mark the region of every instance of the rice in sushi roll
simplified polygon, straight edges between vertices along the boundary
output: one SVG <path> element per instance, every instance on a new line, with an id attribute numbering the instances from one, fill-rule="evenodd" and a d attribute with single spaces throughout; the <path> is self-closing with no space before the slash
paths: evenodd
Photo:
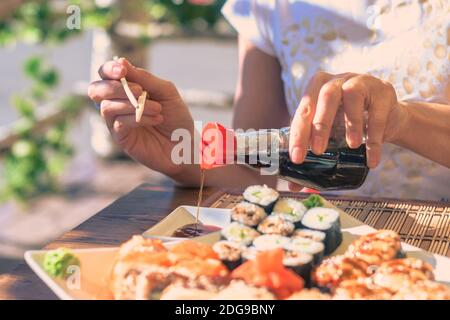
<path id="1" fill-rule="evenodd" d="M 299 229 L 295 230 L 291 237 L 292 238 L 303 238 L 310 239 L 314 241 L 325 243 L 326 234 L 324 232 L 316 230 L 306 229 Z"/>
<path id="2" fill-rule="evenodd" d="M 310 239 L 304 238 L 294 238 L 284 247 L 290 251 L 296 251 L 309 254 L 313 256 L 313 261 L 314 265 L 320 264 L 323 259 L 325 247 L 323 243 L 321 242 L 314 241 Z"/>
<path id="3" fill-rule="evenodd" d="M 232 222 L 227 226 L 223 228 L 221 232 L 222 238 L 231 241 L 239 243 L 243 245 L 250 245 L 256 237 L 260 235 L 256 230 L 252 228 L 236 222 Z"/>
<path id="4" fill-rule="evenodd" d="M 226 267 L 227 266 L 230 270 L 234 269 L 239 265 L 240 265 L 242 261 L 241 257 L 243 246 L 239 243 L 226 240 L 216 242 L 213 246 L 213 249 L 218 255 L 220 259 Z"/>
<path id="5" fill-rule="evenodd" d="M 279 193 L 275 190 L 265 185 L 254 185 L 246 188 L 243 194 L 244 199 L 249 202 L 261 206 L 265 210 L 267 214 L 270 214 L 276 201 L 277 201 L 279 197 Z"/>
<path id="6" fill-rule="evenodd" d="M 301 223 L 301 220 L 307 209 L 303 203 L 294 199 L 290 198 L 280 198 L 276 203 L 273 209 L 272 214 L 277 215 L 281 215 L 287 220 L 293 222 L 296 227 L 299 227 Z"/>
<path id="7" fill-rule="evenodd" d="M 279 235 L 273 234 L 265 234 L 267 235 L 262 235 L 253 240 L 253 246 L 259 251 L 273 250 L 274 249 L 280 248 L 284 249 L 286 245 L 290 244 L 290 239 L 287 237 Z"/>
<path id="8" fill-rule="evenodd" d="M 294 224 L 290 221 L 278 215 L 270 215 L 261 222 L 258 226 L 257 230 L 264 234 L 275 234 L 284 236 L 288 236 L 292 234 L 295 228 Z"/>
<path id="9" fill-rule="evenodd" d="M 245 262 L 250 260 L 254 260 L 259 252 L 260 252 L 257 248 L 253 246 L 251 246 L 243 248 L 242 253 L 242 262 Z"/>
<path id="10" fill-rule="evenodd" d="M 319 207 L 314 207 L 316 208 L 309 209 L 305 214 L 302 219 L 302 223 L 303 227 L 314 230 L 322 231 L 326 234 L 325 241 L 325 256 L 333 252 L 338 248 L 342 241 L 342 234 L 340 226 L 340 219 L 339 212 L 335 209 Z"/>
<path id="11" fill-rule="evenodd" d="M 310 254 L 298 251 L 291 251 L 287 250 L 284 254 L 283 261 L 284 266 L 292 270 L 300 276 L 302 277 L 305 282 L 305 286 L 309 287 L 310 283 L 310 276 L 313 266 L 313 256 Z"/>
<path id="12" fill-rule="evenodd" d="M 257 205 L 244 201 L 234 206 L 231 210 L 231 217 L 232 221 L 235 221 L 251 227 L 257 226 L 267 215 L 263 208 Z"/>

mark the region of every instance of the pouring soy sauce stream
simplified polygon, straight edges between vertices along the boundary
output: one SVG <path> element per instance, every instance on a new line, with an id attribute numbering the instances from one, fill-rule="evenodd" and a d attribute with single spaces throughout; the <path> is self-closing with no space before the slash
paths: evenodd
<path id="1" fill-rule="evenodd" d="M 200 206 L 202 201 L 203 195 L 204 184 L 205 176 L 205 170 L 201 169 L 200 183 L 200 187 L 198 196 L 196 214 L 196 218 L 195 223 L 187 224 L 175 230 L 172 237 L 191 238 L 196 237 L 204 235 L 220 230 L 220 228 L 215 226 L 210 225 L 206 225 L 199 222 L 200 210 Z"/>

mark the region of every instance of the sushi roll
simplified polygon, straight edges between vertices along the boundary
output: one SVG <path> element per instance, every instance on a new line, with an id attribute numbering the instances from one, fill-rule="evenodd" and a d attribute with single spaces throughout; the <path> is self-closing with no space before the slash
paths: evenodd
<path id="1" fill-rule="evenodd" d="M 288 298 L 287 300 L 331 300 L 331 295 L 322 292 L 316 288 L 311 288 L 313 289 L 304 289 L 295 293 Z"/>
<path id="2" fill-rule="evenodd" d="M 275 203 L 279 197 L 279 193 L 275 190 L 265 185 L 261 186 L 262 185 L 254 185 L 246 188 L 243 194 L 244 200 L 249 202 L 261 206 L 265 210 L 267 214 L 271 213 Z"/>
<path id="3" fill-rule="evenodd" d="M 310 239 L 314 241 L 325 243 L 326 235 L 324 232 L 316 230 L 306 229 L 298 229 L 294 231 L 294 232 L 291 236 L 291 238 L 303 238 Z"/>
<path id="4" fill-rule="evenodd" d="M 256 247 L 252 246 L 248 247 L 243 248 L 241 256 L 242 256 L 242 261 L 243 263 L 250 260 L 254 260 L 259 252 L 260 252 Z"/>
<path id="5" fill-rule="evenodd" d="M 404 257 L 404 253 L 402 250 L 400 237 L 396 232 L 388 230 L 378 230 L 378 231 L 362 236 L 351 243 L 346 252 L 346 255 L 351 257 L 355 256 L 374 266 L 378 266 L 384 262 Z"/>
<path id="6" fill-rule="evenodd" d="M 382 263 L 375 272 L 372 277 L 375 284 L 381 287 L 387 288 L 396 292 L 406 285 L 414 284 L 420 281 L 430 280 L 434 280 L 433 267 L 428 263 L 418 259 L 412 258 L 407 258 L 405 259 L 397 259 Z"/>
<path id="7" fill-rule="evenodd" d="M 305 287 L 309 287 L 311 283 L 310 278 L 311 273 L 313 266 L 313 256 L 310 254 L 298 251 L 291 251 L 287 250 L 284 254 L 283 261 L 284 266 L 292 270 L 300 276 L 302 277 L 305 282 Z"/>
<path id="8" fill-rule="evenodd" d="M 358 279 L 348 280 L 342 282 L 336 289 L 334 293 L 333 300 L 388 300 L 392 299 L 393 294 L 391 290 L 377 286 L 372 283 L 372 279 L 368 278 L 362 278 Z"/>
<path id="9" fill-rule="evenodd" d="M 221 234 L 222 238 L 231 241 L 239 243 L 243 245 L 250 245 L 256 237 L 260 235 L 256 230 L 252 228 L 236 222 L 232 222 L 227 226 L 222 229 Z"/>
<path id="10" fill-rule="evenodd" d="M 362 278 L 366 278 L 371 274 L 368 272 L 370 265 L 364 261 L 356 258 L 350 258 L 343 255 L 334 256 L 325 260 L 317 267 L 312 271 L 312 283 L 323 292 L 332 292 L 343 282 L 347 280 L 356 280 Z"/>
<path id="11" fill-rule="evenodd" d="M 274 294 L 270 292 L 267 288 L 254 286 L 250 284 L 248 284 L 241 280 L 232 280 L 229 285 L 220 291 L 217 295 L 213 295 L 213 300 L 274 300 L 275 298 Z"/>
<path id="12" fill-rule="evenodd" d="M 271 250 L 279 248 L 284 249 L 290 242 L 290 238 L 279 235 L 273 234 L 265 234 L 267 235 L 262 235 L 253 240 L 253 246 L 257 249 L 255 250 L 262 251 Z"/>
<path id="13" fill-rule="evenodd" d="M 251 227 L 256 227 L 267 215 L 263 208 L 257 205 L 244 201 L 234 206 L 231 210 L 231 217 L 232 221 L 235 221 Z"/>
<path id="14" fill-rule="evenodd" d="M 225 240 L 216 242 L 213 246 L 213 249 L 217 254 L 222 262 L 228 269 L 232 270 L 241 264 L 242 260 L 241 256 L 242 252 L 243 246 L 236 242 Z"/>
<path id="15" fill-rule="evenodd" d="M 283 236 L 288 236 L 292 234 L 295 228 L 294 224 L 291 221 L 287 220 L 281 216 L 277 215 L 270 215 L 261 222 L 258 226 L 257 230 L 264 234 L 275 234 Z"/>
<path id="16" fill-rule="evenodd" d="M 283 216 L 287 220 L 292 222 L 298 228 L 301 224 L 301 220 L 307 209 L 302 202 L 296 200 L 291 198 L 280 198 L 276 203 L 271 214 Z"/>
<path id="17" fill-rule="evenodd" d="M 324 244 L 325 244 L 325 255 L 328 255 L 333 252 L 338 248 L 342 241 L 342 234 L 340 226 L 340 221 L 339 212 L 335 209 L 319 207 L 314 207 L 316 208 L 309 209 L 305 214 L 302 219 L 302 224 L 304 228 L 320 231 L 324 232 L 326 236 Z"/>
<path id="18" fill-rule="evenodd" d="M 304 238 L 295 238 L 290 241 L 285 247 L 288 251 L 296 251 L 313 255 L 313 264 L 316 265 L 320 264 L 323 259 L 325 247 L 323 243 L 321 242 L 314 241 L 310 239 Z"/>
<path id="19" fill-rule="evenodd" d="M 404 287 L 392 297 L 393 300 L 450 300 L 450 291 L 449 287 L 441 283 L 426 280 L 424 281 L 420 281 L 410 285 Z"/>

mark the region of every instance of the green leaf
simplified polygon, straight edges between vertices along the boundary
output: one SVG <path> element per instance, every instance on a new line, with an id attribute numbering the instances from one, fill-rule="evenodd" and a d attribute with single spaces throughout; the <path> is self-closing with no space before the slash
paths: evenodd
<path id="1" fill-rule="evenodd" d="M 48 87 L 53 87 L 57 85 L 59 80 L 59 78 L 58 74 L 55 69 L 54 71 L 53 69 L 42 73 L 40 76 L 40 81 Z"/>
<path id="2" fill-rule="evenodd" d="M 33 119 L 35 115 L 34 112 L 34 105 L 32 101 L 28 100 L 28 99 L 18 95 L 14 95 L 11 102 L 18 112 L 19 112 L 20 116 L 30 119 Z"/>
<path id="3" fill-rule="evenodd" d="M 322 207 L 323 205 L 323 203 L 321 197 L 317 195 L 313 194 L 314 195 L 310 195 L 307 199 L 303 200 L 303 203 L 307 209 L 310 209 L 316 207 Z"/>
<path id="4" fill-rule="evenodd" d="M 41 70 L 42 66 L 42 58 L 38 56 L 34 56 L 26 60 L 24 64 L 24 70 L 25 74 L 33 78 L 37 78 Z"/>

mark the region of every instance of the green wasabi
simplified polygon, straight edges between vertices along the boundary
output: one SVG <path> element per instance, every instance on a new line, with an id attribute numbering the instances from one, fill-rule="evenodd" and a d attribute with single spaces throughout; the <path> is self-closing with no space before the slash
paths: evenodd
<path id="1" fill-rule="evenodd" d="M 59 277 L 64 278 L 68 277 L 70 274 L 67 269 L 71 266 L 79 266 L 80 264 L 79 260 L 69 249 L 65 248 L 57 248 L 59 249 L 52 250 L 46 253 L 44 260 L 43 266 L 45 271 L 51 275 L 55 277 Z"/>
<path id="2" fill-rule="evenodd" d="M 322 207 L 323 205 L 323 203 L 321 197 L 317 195 L 313 194 L 314 195 L 310 195 L 307 199 L 303 200 L 303 203 L 307 209 L 310 209 L 316 207 Z"/>

